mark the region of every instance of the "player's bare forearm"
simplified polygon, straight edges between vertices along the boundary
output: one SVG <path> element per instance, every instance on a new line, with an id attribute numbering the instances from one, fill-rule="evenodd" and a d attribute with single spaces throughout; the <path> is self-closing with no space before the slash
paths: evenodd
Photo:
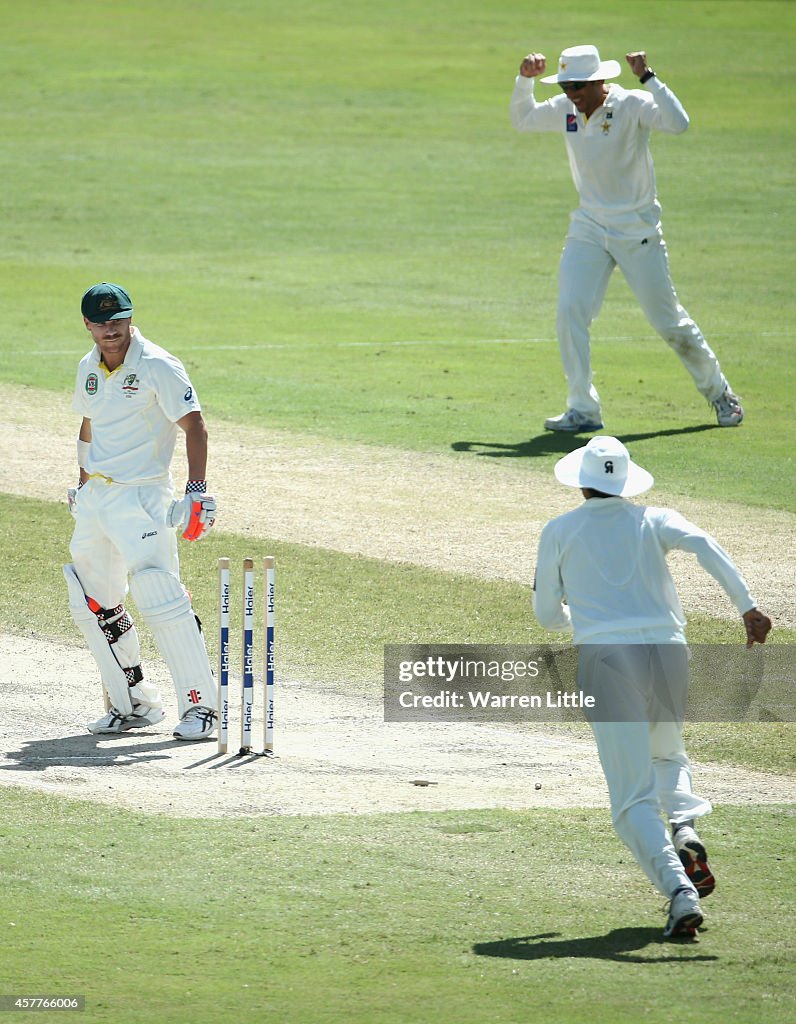
<path id="1" fill-rule="evenodd" d="M 206 480 L 208 441 L 207 431 L 201 412 L 191 412 L 178 421 L 178 425 L 185 432 L 186 446 L 186 454 L 188 465 L 188 476 L 190 480 Z"/>
<path id="2" fill-rule="evenodd" d="M 79 432 L 79 441 L 89 445 L 92 440 L 91 420 L 85 416 L 82 420 Z M 79 478 L 82 485 L 89 479 L 88 474 L 81 464 L 79 464 Z"/>

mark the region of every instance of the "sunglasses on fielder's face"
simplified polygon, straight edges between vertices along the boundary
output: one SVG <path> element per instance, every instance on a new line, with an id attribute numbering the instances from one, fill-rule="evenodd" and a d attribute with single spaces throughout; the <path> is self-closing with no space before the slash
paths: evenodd
<path id="1" fill-rule="evenodd" d="M 570 82 L 559 82 L 560 87 L 565 93 L 579 91 L 589 85 L 589 82 L 583 82 L 574 81 Z"/>

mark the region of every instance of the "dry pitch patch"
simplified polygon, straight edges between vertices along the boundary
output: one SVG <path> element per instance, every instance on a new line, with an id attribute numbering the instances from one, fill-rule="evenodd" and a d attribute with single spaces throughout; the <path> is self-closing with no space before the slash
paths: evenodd
<path id="1" fill-rule="evenodd" d="M 90 736 L 84 724 L 102 713 L 98 673 L 88 652 L 79 647 L 0 634 L 0 694 L 5 722 L 0 739 L 0 783 L 99 802 L 131 810 L 201 818 L 255 815 L 365 814 L 387 812 L 507 808 L 608 807 L 605 787 L 592 739 L 557 735 L 551 730 L 451 723 L 400 724 L 383 722 L 381 702 L 294 680 L 278 680 L 276 758 L 266 759 L 218 755 L 215 741 L 187 744 L 174 740 L 170 732 L 176 719 L 174 695 L 163 664 L 148 665 L 148 674 L 160 684 L 168 716 L 159 727 L 111 737 Z M 718 805 L 752 805 L 794 801 L 794 779 L 716 765 L 695 765 L 696 789 Z M 256 739 L 261 738 L 261 722 L 257 720 Z M 237 736 L 233 711 L 232 741 Z"/>
<path id="2" fill-rule="evenodd" d="M 279 431 L 258 430 L 211 419 L 209 483 L 219 502 L 219 531 L 285 541 L 486 578 L 496 578 L 530 584 L 539 532 L 546 520 L 575 506 L 580 499 L 577 492 L 557 484 L 548 470 L 534 472 L 470 455 L 455 456 L 405 451 L 372 445 L 345 443 Z M 792 582 L 796 575 L 796 516 L 788 513 L 728 504 L 670 498 L 655 488 L 649 496 L 651 504 L 673 505 L 719 539 L 744 573 L 758 601 L 778 625 L 796 627 Z M 76 474 L 75 440 L 79 421 L 66 397 L 0 384 L 0 429 L 15 441 L 0 467 L 0 492 L 63 503 Z M 723 591 L 690 556 L 676 551 L 669 561 L 685 609 L 737 620 L 738 616 Z M 181 481 L 185 472 L 177 459 L 174 479 Z"/>

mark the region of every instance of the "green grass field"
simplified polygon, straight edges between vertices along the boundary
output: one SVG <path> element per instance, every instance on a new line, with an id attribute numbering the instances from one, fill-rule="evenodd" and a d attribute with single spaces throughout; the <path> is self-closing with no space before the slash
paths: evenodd
<path id="1" fill-rule="evenodd" d="M 26 6 L 0 0 L 5 101 L 0 111 L 3 237 L 0 253 L 0 380 L 42 392 L 68 394 L 87 341 L 79 316 L 79 295 L 96 280 L 118 280 L 131 290 L 142 331 L 185 360 L 211 425 L 218 419 L 469 459 L 495 457 L 508 473 L 550 472 L 556 457 L 583 442 L 542 434 L 542 419 L 563 409 L 564 390 L 554 333 L 557 261 L 574 195 L 560 138 L 516 135 L 507 118 L 516 66 L 530 48 L 555 58 L 563 46 L 592 40 L 607 58 L 641 47 L 692 116 L 688 134 L 652 140 L 666 235 L 680 298 L 705 331 L 748 411 L 742 429 L 721 431 L 672 352 L 651 331 L 618 275 L 594 328 L 594 364 L 609 431 L 623 438 L 668 494 L 732 500 L 732 514 L 753 523 L 756 509 L 793 509 L 794 278 L 792 169 L 796 153 L 785 91 L 773 86 L 790 61 L 796 6 L 783 2 L 609 0 L 572 7 L 442 0 L 385 7 L 366 2 L 244 0 L 103 5 L 93 0 L 46 0 Z M 786 924 L 794 893 L 792 807 L 718 808 L 710 822 L 723 877 L 698 947 L 663 946 L 657 901 L 600 812 L 491 812 L 206 822 L 144 817 L 2 788 L 0 837 L 5 944 L 0 991 L 84 992 L 91 1021 L 212 1021 L 264 1013 L 291 1024 L 615 1022 L 784 1022 L 794 1017 Z M 520 642 L 540 639 L 523 586 L 468 578 L 289 544 L 269 545 L 280 559 L 280 655 L 289 671 L 369 682 L 383 642 Z M 74 638 L 60 575 L 70 528 L 62 506 L 0 494 L 6 572 L 0 594 L 1 628 Z M 695 756 L 793 772 L 793 730 L 780 726 L 692 728 Z M 183 553 L 186 573 L 202 601 L 221 542 L 214 538 Z M 733 627 L 705 612 L 691 621 L 692 640 L 731 640 Z M 223 554 L 241 555 L 249 539 L 225 535 Z"/>
<path id="2" fill-rule="evenodd" d="M 794 840 L 794 818 L 787 807 L 717 812 L 713 824 L 725 871 L 722 896 L 705 903 L 709 926 L 698 945 L 662 943 L 660 903 L 597 812 L 466 812 L 388 816 L 265 819 L 207 824 L 134 815 L 2 791 L 0 866 L 17 899 L 2 912 L 8 941 L 0 973 L 5 990 L 87 994 L 88 1020 L 212 1023 L 263 1015 L 290 1022 L 363 1021 L 387 1024 L 441 1020 L 467 1024 L 519 1024 L 539 1020 L 624 1023 L 670 1020 L 673 1000 L 684 1024 L 791 1020 L 794 1009 L 789 962 L 793 947 L 783 928 L 794 891 L 789 859 Z M 768 869 L 750 885 L 748 852 L 763 831 Z"/>

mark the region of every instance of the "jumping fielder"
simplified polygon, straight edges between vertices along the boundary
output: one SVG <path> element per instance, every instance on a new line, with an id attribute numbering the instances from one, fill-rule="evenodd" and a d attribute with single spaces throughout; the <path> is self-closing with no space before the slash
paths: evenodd
<path id="1" fill-rule="evenodd" d="M 594 712 L 587 711 L 607 783 L 614 827 L 652 883 L 671 901 L 664 937 L 692 937 L 703 920 L 699 899 L 712 893 L 715 881 L 694 821 L 712 811 L 709 801 L 693 793 L 690 764 L 683 745 L 682 720 L 687 700 L 688 654 L 684 630 L 687 623 L 665 560 L 672 548 L 692 552 L 729 595 L 745 622 L 747 646 L 765 642 L 772 621 L 759 611 L 743 577 L 717 541 L 673 510 L 633 504 L 624 499 L 647 491 L 655 481 L 649 473 L 631 461 L 626 447 L 615 438 L 598 436 L 557 462 L 554 473 L 561 484 L 582 489 L 583 504 L 547 523 L 540 536 L 533 596 L 534 615 L 547 630 L 573 629 L 579 652 L 577 686 L 596 700 Z M 661 811 L 670 823 L 671 840 L 666 830 Z M 613 721 L 601 721 L 607 711 Z"/>
<path id="2" fill-rule="evenodd" d="M 64 567 L 71 613 L 98 664 L 105 693 L 107 713 L 87 727 L 94 734 L 115 734 L 160 723 L 165 718 L 159 689 L 143 677 L 137 631 L 123 603 L 128 587 L 173 677 L 180 718 L 173 735 L 182 741 L 210 738 L 216 726 L 216 688 L 203 639 L 189 597 L 180 581 L 175 528 L 187 540 L 199 540 L 215 524 L 216 502 L 206 491 L 207 433 L 197 396 L 182 364 L 168 352 L 146 340 L 131 322 L 133 307 L 128 293 L 118 285 L 103 282 L 87 290 L 82 299 L 82 317 L 95 345 L 79 364 L 72 408 L 83 417 L 77 445 L 80 484 L 67 495 L 76 522 L 70 546 L 72 562 Z M 174 500 L 170 467 L 178 431 L 184 432 L 189 475 L 184 497 Z"/>
<path id="3" fill-rule="evenodd" d="M 655 76 L 643 51 L 626 54 L 626 61 L 645 89 L 628 90 L 605 81 L 619 76 L 621 69 L 617 60 L 602 61 L 594 46 L 578 46 L 562 51 L 556 73 L 540 81 L 559 84 L 564 93 L 540 103 L 534 96 L 534 82 L 546 69 L 546 56 L 533 52 L 523 59 L 511 99 L 511 121 L 516 130 L 561 132 L 565 139 L 571 171 L 581 204 L 573 214 L 560 263 L 557 331 L 563 367 L 568 383 L 567 411 L 544 421 L 547 430 L 577 433 L 603 428 L 600 398 L 592 382 L 589 327 L 600 310 L 613 268 L 618 265 L 652 326 L 674 350 L 693 379 L 698 390 L 714 408 L 720 427 L 738 426 L 745 413 L 700 330 L 678 300 L 669 272 L 667 249 L 663 238 L 649 138 L 652 129 L 679 135 L 688 128 L 688 116 L 674 93 Z"/>

